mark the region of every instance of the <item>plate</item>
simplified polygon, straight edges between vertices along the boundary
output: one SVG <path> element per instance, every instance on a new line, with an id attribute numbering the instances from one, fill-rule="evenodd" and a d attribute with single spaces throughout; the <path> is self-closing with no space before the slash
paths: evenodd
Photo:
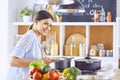
<path id="1" fill-rule="evenodd" d="M 85 44 L 86 42 L 86 38 L 81 34 L 76 33 L 71 35 L 70 35 L 66 41 L 66 44 L 71 44 L 73 42 L 76 44 Z"/>

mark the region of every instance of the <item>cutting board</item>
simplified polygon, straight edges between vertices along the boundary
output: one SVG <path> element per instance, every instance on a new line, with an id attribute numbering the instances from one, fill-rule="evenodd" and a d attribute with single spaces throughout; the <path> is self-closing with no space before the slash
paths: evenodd
<path id="1" fill-rule="evenodd" d="M 75 33 L 71 35 L 67 38 L 66 43 L 67 44 L 71 44 L 73 41 L 73 37 L 74 39 L 74 43 L 77 44 L 85 44 L 86 42 L 86 38 L 81 34 Z"/>

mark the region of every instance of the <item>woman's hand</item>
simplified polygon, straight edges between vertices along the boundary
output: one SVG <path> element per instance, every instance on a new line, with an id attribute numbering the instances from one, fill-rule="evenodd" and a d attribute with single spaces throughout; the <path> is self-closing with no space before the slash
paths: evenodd
<path id="1" fill-rule="evenodd" d="M 55 59 L 51 59 L 47 57 L 44 57 L 42 58 L 47 65 L 51 63 L 57 61 Z"/>

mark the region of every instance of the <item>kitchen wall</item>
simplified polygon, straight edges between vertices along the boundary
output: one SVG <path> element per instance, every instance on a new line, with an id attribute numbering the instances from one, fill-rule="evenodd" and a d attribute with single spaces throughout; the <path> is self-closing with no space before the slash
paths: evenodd
<path id="1" fill-rule="evenodd" d="M 9 22 L 8 22 L 8 52 L 10 54 L 13 48 L 13 47 L 14 44 L 13 43 L 15 42 L 15 35 L 17 31 L 17 27 L 15 27 L 13 26 L 13 22 L 15 22 L 17 19 L 15 16 L 17 16 L 17 11 L 16 11 L 17 10 L 17 7 L 16 6 L 18 5 L 16 3 L 17 1 L 16 0 L 11 1 L 9 0 L 9 5 L 8 5 L 9 7 L 8 7 L 8 15 L 9 17 L 8 17 L 8 20 Z M 18 1 L 18 2 L 20 2 Z"/>
<path id="2" fill-rule="evenodd" d="M 8 0 L 4 0 L 0 2 L 0 11 L 1 9 L 0 16 L 0 77 L 1 75 L 0 80 L 6 80 L 6 77 L 8 65 L 8 55 L 7 57 L 8 53 L 7 55 L 7 49 L 8 47 L 7 46 L 8 34 L 7 35 L 8 29 Z"/>
<path id="3" fill-rule="evenodd" d="M 18 27 L 13 25 L 14 22 L 18 21 L 22 21 L 22 17 L 20 17 L 19 12 L 21 8 L 22 10 L 22 8 L 27 6 L 31 8 L 33 7 L 33 3 L 32 0 L 11 0 L 13 1 L 9 1 L 9 10 L 8 8 L 9 15 L 8 13 L 9 18 L 8 16 L 9 20 L 7 21 L 9 21 L 8 26 L 8 33 L 9 37 L 8 35 L 9 42 L 8 47 L 8 52 L 11 53 L 15 45 L 16 39 L 15 41 L 16 36 L 14 35 L 16 35 L 18 31 L 17 32 Z"/>
<path id="4" fill-rule="evenodd" d="M 11 53 L 14 48 L 15 44 L 14 43 L 16 42 L 15 37 L 16 39 L 15 35 L 17 34 L 17 26 L 14 26 L 13 23 L 17 21 L 20 21 L 21 19 L 21 17 L 19 15 L 19 10 L 29 4 L 30 7 L 32 7 L 32 2 L 29 2 L 33 0 L 11 0 L 13 1 L 9 0 L 5 0 L 1 2 L 0 1 L 0 5 L 3 5 L 1 6 L 0 6 L 0 10 L 2 10 L 2 12 L 0 14 L 0 26 L 1 24 L 0 33 L 1 38 L 0 41 L 0 52 L 1 54 L 0 57 L 1 55 L 0 60 L 1 65 L 0 68 L 0 75 L 2 75 L 0 79 L 1 80 L 6 80 L 6 76 L 8 71 L 9 66 L 10 56 Z"/>

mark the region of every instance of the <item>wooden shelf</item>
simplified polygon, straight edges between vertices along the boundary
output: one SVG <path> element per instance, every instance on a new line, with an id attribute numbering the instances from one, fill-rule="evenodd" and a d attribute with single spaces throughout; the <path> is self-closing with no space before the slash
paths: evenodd
<path id="1" fill-rule="evenodd" d="M 108 63 L 113 62 L 115 63 L 114 67 L 117 68 L 118 64 L 117 65 L 118 59 L 117 61 L 118 57 L 117 59 L 118 56 L 116 44 L 116 31 L 117 29 L 116 22 L 54 22 L 52 23 L 53 27 L 50 29 L 57 32 L 57 36 L 56 39 L 58 43 L 59 47 L 59 56 L 65 57 L 64 54 L 64 50 L 63 48 L 66 40 L 71 34 L 78 33 L 83 34 L 86 38 L 86 44 L 94 44 L 101 43 L 105 44 L 105 49 L 113 49 L 113 57 L 98 57 L 100 56 L 92 57 L 93 58 L 100 59 L 102 63 L 103 63 L 103 62 L 107 64 Z M 13 24 L 13 25 L 18 26 L 18 34 L 23 34 L 28 30 L 30 26 L 33 22 L 16 22 L 14 23 Z M 72 56 L 74 57 L 76 58 L 74 59 L 85 58 L 83 57 L 77 56 Z M 45 36 L 44 38 L 43 36 L 42 41 L 45 40 Z M 71 57 L 71 56 L 67 56 L 67 57 Z"/>
<path id="2" fill-rule="evenodd" d="M 92 45 L 96 44 L 95 45 L 99 43 L 103 43 L 104 44 L 104 48 L 105 50 L 109 50 L 113 49 L 113 27 L 109 26 L 102 26 L 98 27 L 94 26 L 91 26 L 90 31 L 90 44 Z"/>
<path id="3" fill-rule="evenodd" d="M 51 30 L 55 30 L 57 33 L 57 41 L 59 45 L 60 46 L 63 46 L 64 45 L 66 40 L 71 34 L 78 33 L 82 34 L 86 37 L 86 41 L 89 41 L 85 43 L 95 44 L 100 43 L 104 43 L 105 45 L 105 49 L 113 49 L 113 25 L 114 27 L 116 23 L 114 22 L 53 22 L 53 26 Z M 18 29 L 18 34 L 24 34 L 29 28 L 32 23 L 33 22 L 14 22 L 13 25 L 15 25 L 19 26 Z M 42 41 L 46 39 L 45 38 L 43 35 L 42 40 Z M 63 40 L 65 41 L 62 41 L 62 43 L 59 41 Z M 101 30 L 102 32 L 99 31 Z M 90 35 L 90 40 L 89 38 Z M 107 33 L 106 31 L 107 29 Z M 107 34 L 108 36 L 106 36 Z M 109 40 L 108 39 L 109 36 Z M 89 28 L 91 29 L 88 29 Z M 64 47 L 61 47 L 62 48 Z"/>
<path id="4" fill-rule="evenodd" d="M 14 22 L 13 25 L 30 25 L 34 22 Z"/>
<path id="5" fill-rule="evenodd" d="M 82 26 L 89 25 L 94 25 L 92 26 L 101 25 L 107 26 L 110 25 L 114 25 L 116 23 L 114 22 L 53 22 L 53 25 L 75 25 L 73 26 L 78 25 L 84 25 Z M 13 25 L 30 25 L 34 22 L 14 22 Z"/>

